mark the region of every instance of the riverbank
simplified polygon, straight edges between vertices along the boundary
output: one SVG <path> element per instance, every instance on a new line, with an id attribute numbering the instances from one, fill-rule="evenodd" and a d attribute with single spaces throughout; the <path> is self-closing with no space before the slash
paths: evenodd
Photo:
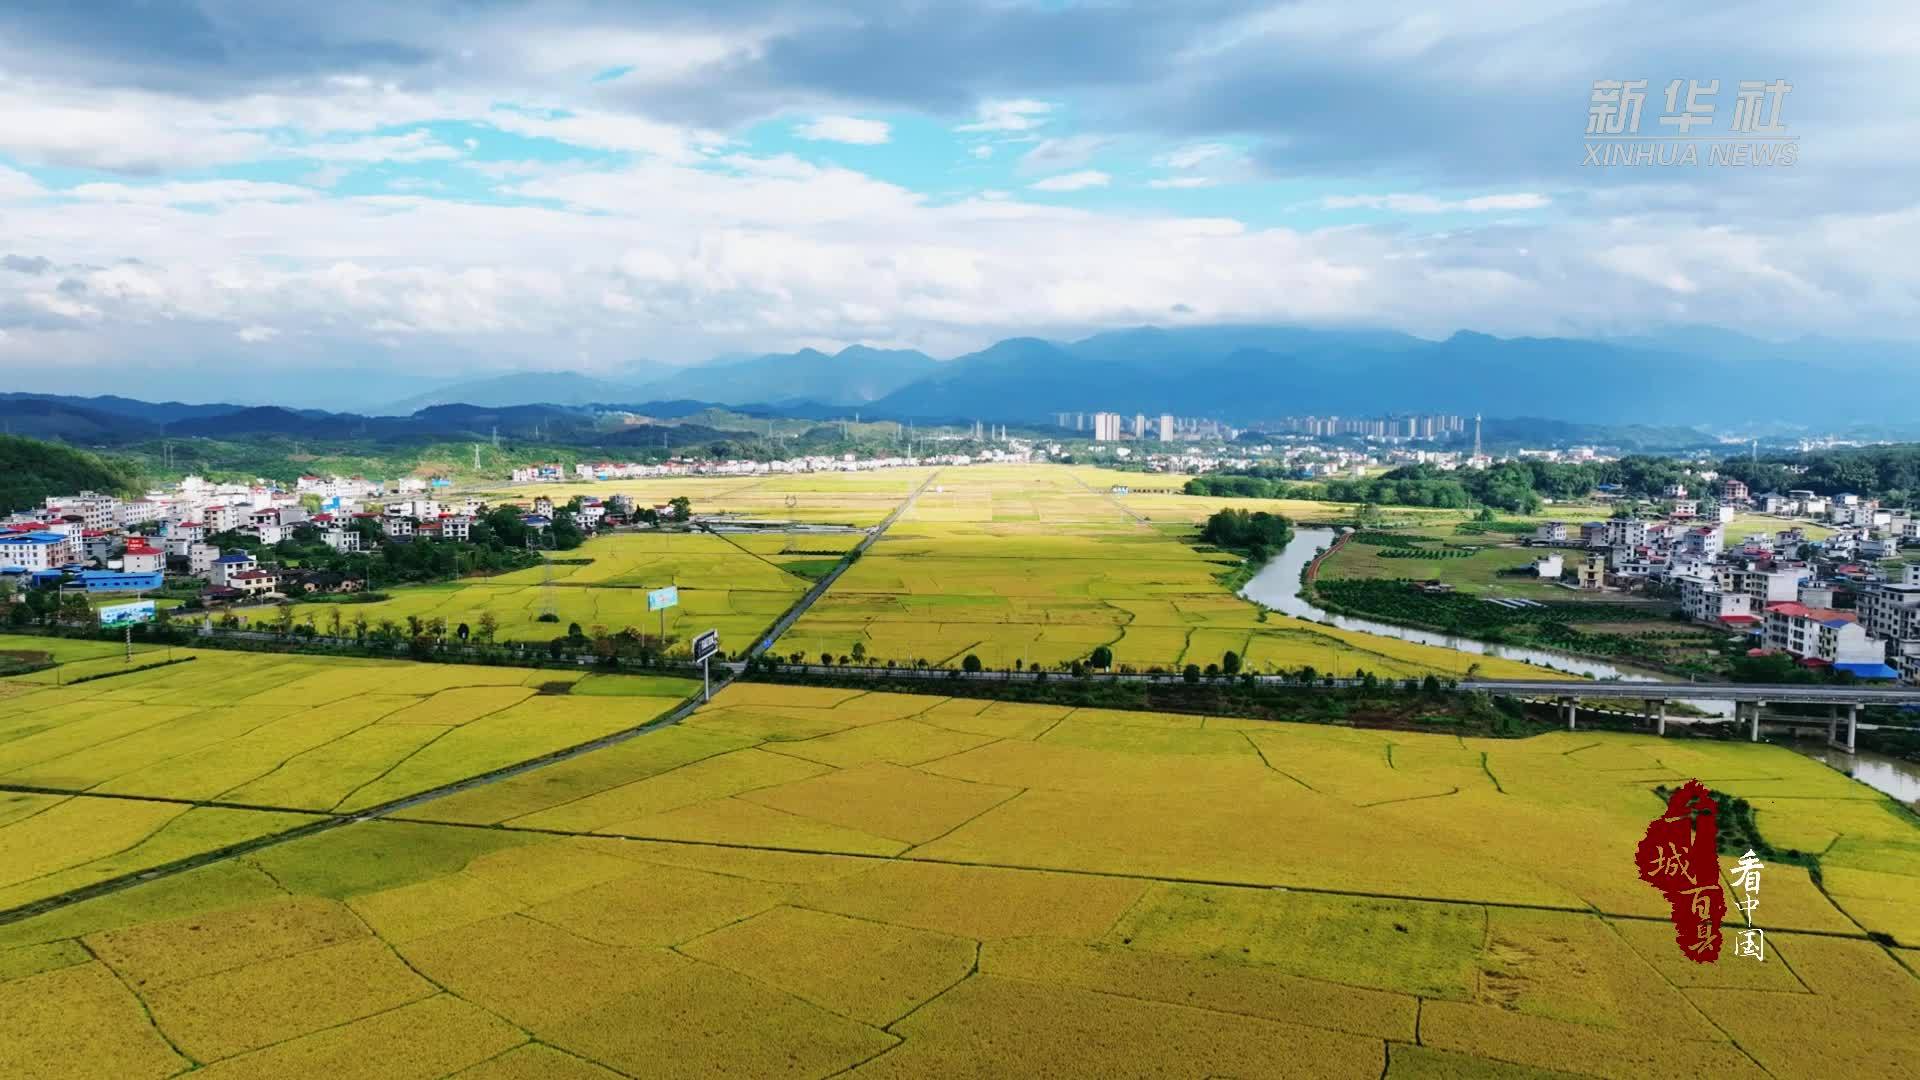
<path id="1" fill-rule="evenodd" d="M 1285 548 L 1275 556 L 1238 592 L 1242 597 L 1288 616 L 1352 631 L 1449 649 L 1459 652 L 1519 661 L 1544 669 L 1591 678 L 1655 682 L 1672 677 L 1660 672 L 1601 658 L 1543 648 L 1485 642 L 1440 631 L 1402 626 L 1365 617 L 1337 613 L 1321 608 L 1306 595 L 1310 567 L 1315 575 L 1336 544 L 1347 536 L 1327 527 L 1299 527 Z"/>

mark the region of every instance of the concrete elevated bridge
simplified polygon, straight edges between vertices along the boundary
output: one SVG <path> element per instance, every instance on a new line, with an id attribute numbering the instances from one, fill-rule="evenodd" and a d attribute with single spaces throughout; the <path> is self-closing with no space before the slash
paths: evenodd
<path id="1" fill-rule="evenodd" d="M 1752 741 L 1759 741 L 1762 710 L 1769 704 L 1827 706 L 1828 716 L 1773 716 L 1768 722 L 1806 726 L 1826 724 L 1828 745 L 1854 753 L 1860 710 L 1869 705 L 1920 706 L 1920 688 L 1851 687 L 1836 685 L 1766 684 L 1718 684 L 1614 681 L 1588 682 L 1550 680 L 1470 680 L 1459 683 L 1460 690 L 1507 696 L 1551 700 L 1564 712 L 1569 730 L 1576 728 L 1579 703 L 1586 700 L 1642 701 L 1657 734 L 1664 735 L 1668 701 L 1733 701 L 1736 722 L 1748 719 Z M 1845 737 L 1840 739 L 1841 710 L 1845 710 Z"/>

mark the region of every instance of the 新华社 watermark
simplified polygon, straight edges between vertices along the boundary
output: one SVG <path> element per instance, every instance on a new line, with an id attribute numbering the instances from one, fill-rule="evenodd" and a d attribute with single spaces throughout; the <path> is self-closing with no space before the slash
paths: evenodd
<path id="1" fill-rule="evenodd" d="M 1799 161 L 1799 136 L 1789 131 L 1783 119 L 1784 103 L 1793 86 L 1784 80 L 1737 82 L 1730 109 L 1719 110 L 1720 80 L 1670 80 L 1662 93 L 1656 89 L 1656 107 L 1665 106 L 1646 132 L 1641 131 L 1649 84 L 1647 79 L 1630 80 L 1596 80 L 1590 90 L 1583 167 L 1694 166 L 1790 167 Z M 1724 116 L 1725 126 L 1715 125 Z"/>

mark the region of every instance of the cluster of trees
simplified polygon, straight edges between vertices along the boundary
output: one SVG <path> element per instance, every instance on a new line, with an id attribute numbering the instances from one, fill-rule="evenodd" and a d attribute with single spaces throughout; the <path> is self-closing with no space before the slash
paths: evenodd
<path id="1" fill-rule="evenodd" d="M 1731 457 L 1717 467 L 1722 474 L 1745 482 L 1755 494 L 1803 488 L 1824 495 L 1853 493 L 1904 506 L 1920 504 L 1920 444 L 1891 445 L 1816 451 L 1756 461 Z"/>
<path id="2" fill-rule="evenodd" d="M 1255 562 L 1264 561 L 1274 549 L 1285 545 L 1292 537 L 1291 525 L 1284 516 L 1262 511 L 1226 508 L 1210 515 L 1200 534 L 1202 541 L 1223 548 L 1247 551 Z"/>
<path id="3" fill-rule="evenodd" d="M 1603 485 L 1615 485 L 1627 497 L 1658 498 L 1669 485 L 1699 482 L 1688 475 L 1689 462 L 1666 457 L 1634 454 L 1615 461 L 1583 463 L 1532 461 L 1503 462 L 1483 470 L 1444 471 L 1428 465 L 1407 465 L 1372 478 L 1327 481 L 1321 485 L 1288 483 L 1282 470 L 1261 467 L 1194 478 L 1185 486 L 1188 494 L 1272 498 L 1324 498 L 1332 501 L 1457 509 L 1488 507 L 1519 513 L 1536 513 L 1546 498 L 1562 501 L 1584 497 Z M 1803 489 L 1826 495 L 1854 493 L 1899 505 L 1920 505 L 1920 443 L 1807 452 L 1757 461 L 1731 457 L 1713 466 L 1722 475 L 1743 481 L 1754 493 Z"/>
<path id="4" fill-rule="evenodd" d="M 124 462 L 73 449 L 63 445 L 10 435 L 0 435 L 0 513 L 42 507 L 47 496 L 72 494 L 85 490 L 124 495 L 135 493 L 141 485 L 137 470 Z"/>
<path id="5" fill-rule="evenodd" d="M 98 613 L 83 593 L 72 592 L 63 594 L 53 589 L 27 589 L 16 593 L 11 583 L 0 582 L 0 617 L 7 625 L 17 628 L 62 624 L 73 626 L 98 626 Z M 166 618 L 166 609 L 160 609 L 160 619 Z"/>
<path id="6" fill-rule="evenodd" d="M 1276 499 L 1317 497 L 1319 490 L 1312 485 L 1291 483 L 1277 475 L 1260 475 L 1277 471 L 1261 469 L 1229 474 L 1217 474 L 1195 477 L 1187 481 L 1183 490 L 1188 495 Z"/>

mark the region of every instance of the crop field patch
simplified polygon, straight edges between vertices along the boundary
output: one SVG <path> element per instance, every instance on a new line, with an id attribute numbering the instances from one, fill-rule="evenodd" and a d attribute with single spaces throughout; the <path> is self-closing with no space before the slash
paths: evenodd
<path id="1" fill-rule="evenodd" d="M 400 948 L 408 963 L 448 990 L 535 1033 L 543 1033 L 622 995 L 641 991 L 690 961 L 665 950 L 591 941 L 561 928 L 516 912 L 413 941 Z"/>
<path id="2" fill-rule="evenodd" d="M 1299 1076 L 1377 1080 L 1386 1060 L 1382 1040 L 1239 1015 L 1138 1000 L 1071 987 L 1047 986 L 983 974 L 969 980 L 896 1025 L 906 1044 L 861 1071 L 875 1077 L 1058 1075 L 1162 1075 L 1203 1079 L 1212 1076 Z"/>
<path id="3" fill-rule="evenodd" d="M 5 909 L 239 842 L 290 830 L 315 819 L 294 813 L 261 813 L 171 804 L 80 797 L 69 798 L 0 828 L 0 909 Z"/>
<path id="4" fill-rule="evenodd" d="M 358 940 L 149 989 L 142 994 L 157 1023 L 182 1050 L 202 1062 L 218 1060 L 385 1011 L 434 995 L 436 988 L 416 974 L 382 942 L 365 936 Z"/>
<path id="5" fill-rule="evenodd" d="M 1019 794 L 1017 789 L 954 780 L 883 762 L 871 762 L 772 788 L 745 793 L 740 798 L 772 808 L 909 844 L 926 843 Z"/>
<path id="6" fill-rule="evenodd" d="M 729 969 L 840 1014 L 881 1028 L 968 976 L 975 963 L 977 948 L 972 940 L 783 905 L 689 942 L 680 949 L 685 954 Z"/>
<path id="7" fill-rule="evenodd" d="M 942 491 L 924 493 L 913 509 L 827 592 L 774 646 L 777 656 L 849 656 L 856 644 L 874 660 L 956 667 L 970 654 L 990 668 L 1059 668 L 1109 646 L 1116 664 L 1139 670 L 1176 670 L 1185 663 L 1218 664 L 1230 650 L 1255 671 L 1364 670 L 1390 678 L 1463 673 L 1468 663 L 1453 651 L 1359 635 L 1274 614 L 1263 616 L 1254 605 L 1231 594 L 1217 578 L 1237 565 L 1237 556 L 1197 552 L 1187 528 L 1167 529 L 1138 521 L 1104 491 L 1089 487 L 1072 471 L 979 467 L 942 474 Z M 1478 659 L 1486 675 L 1539 675 L 1539 670 L 1509 660 Z"/>
<path id="8" fill-rule="evenodd" d="M 168 1077 L 188 1066 L 144 1017 L 140 1001 L 101 964 L 87 963 L 0 983 L 0 1074 L 23 1077 L 50 1075 L 49 1068 L 74 1076 L 108 1076 L 142 1080 Z"/>

